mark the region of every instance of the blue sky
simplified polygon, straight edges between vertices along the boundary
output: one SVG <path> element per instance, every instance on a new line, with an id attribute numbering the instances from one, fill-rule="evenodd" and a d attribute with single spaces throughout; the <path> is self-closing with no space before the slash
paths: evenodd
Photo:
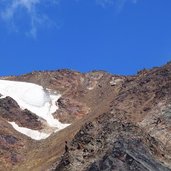
<path id="1" fill-rule="evenodd" d="M 1 0 L 0 5 L 0 75 L 16 75 L 38 70 L 53 70 L 67 68 L 83 72 L 87 72 L 93 70 L 105 70 L 114 74 L 126 74 L 124 75 L 134 74 L 139 70 L 145 68 L 150 68 L 154 66 L 159 66 L 164 64 L 171 59 L 171 0 Z"/>

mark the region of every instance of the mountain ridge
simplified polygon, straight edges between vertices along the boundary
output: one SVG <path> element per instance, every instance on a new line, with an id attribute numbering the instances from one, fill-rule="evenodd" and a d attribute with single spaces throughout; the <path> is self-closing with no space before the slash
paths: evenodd
<path id="1" fill-rule="evenodd" d="M 59 109 L 52 115 L 62 123 L 70 123 L 70 126 L 56 133 L 52 134 L 49 138 L 37 142 L 15 131 L 6 121 L 1 114 L 3 109 L 0 109 L 0 120 L 3 124 L 0 134 L 0 147 L 1 151 L 0 156 L 1 162 L 0 170 L 63 170 L 110 170 L 116 170 L 120 169 L 124 171 L 131 170 L 156 170 L 171 170 L 171 158 L 170 154 L 171 150 L 170 132 L 171 128 L 171 114 L 169 105 L 171 105 L 171 62 L 161 67 L 156 67 L 150 70 L 141 70 L 134 76 L 122 76 L 114 75 L 101 71 L 96 71 L 88 73 L 82 73 L 66 70 L 61 70 L 50 72 L 35 72 L 15 77 L 9 77 L 3 78 L 8 80 L 34 83 L 59 92 L 62 96 L 58 101 Z M 68 141 L 68 145 L 69 151 L 65 153 L 65 141 Z M 0 103 L 5 104 L 4 99 L 0 99 Z M 22 117 L 17 119 L 24 119 Z"/>

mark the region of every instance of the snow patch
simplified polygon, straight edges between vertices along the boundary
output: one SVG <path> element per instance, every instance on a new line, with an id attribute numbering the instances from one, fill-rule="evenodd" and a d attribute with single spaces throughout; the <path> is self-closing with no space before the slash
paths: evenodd
<path id="1" fill-rule="evenodd" d="M 117 79 L 113 77 L 112 78 L 111 82 L 110 80 L 110 85 L 113 86 L 114 86 L 122 82 L 123 80 L 124 79 L 117 78 Z"/>
<path id="2" fill-rule="evenodd" d="M 56 119 L 54 118 L 52 114 L 58 109 L 57 100 L 62 96 L 53 91 L 48 89 L 44 89 L 42 86 L 35 84 L 31 83 L 14 81 L 0 80 L 0 94 L 3 94 L 0 98 L 4 98 L 8 96 L 12 98 L 17 102 L 21 109 L 26 109 L 30 111 L 46 121 L 49 126 L 50 127 L 55 128 L 56 131 L 58 131 L 70 125 L 71 124 L 63 124 Z M 45 133 L 36 132 L 33 130 L 28 129 L 17 126 L 17 124 L 13 123 L 12 122 L 13 127 L 20 132 L 32 138 L 32 134 L 34 135 L 33 136 L 37 135 L 38 140 L 41 137 L 46 137 Z"/>
<path id="3" fill-rule="evenodd" d="M 14 122 L 9 122 L 13 127 L 14 129 L 23 134 L 35 140 L 38 140 L 45 139 L 51 135 L 49 134 L 48 134 L 41 132 L 37 130 L 27 129 L 29 128 L 20 127 Z"/>
<path id="4" fill-rule="evenodd" d="M 96 87 L 87 87 L 88 90 L 92 90 Z"/>

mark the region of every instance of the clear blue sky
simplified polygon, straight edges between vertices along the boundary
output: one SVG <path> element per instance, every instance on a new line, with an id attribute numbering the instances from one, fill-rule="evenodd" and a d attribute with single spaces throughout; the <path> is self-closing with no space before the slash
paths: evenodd
<path id="1" fill-rule="evenodd" d="M 122 74 L 134 74 L 139 70 L 143 68 L 150 68 L 154 66 L 159 66 L 164 64 L 171 59 L 171 0 L 81 0 L 11 0 L 9 1 L 1 1 L 0 8 L 0 75 L 16 75 L 38 70 L 53 70 L 67 68 L 85 72 L 92 70 L 105 70 L 111 73 Z"/>

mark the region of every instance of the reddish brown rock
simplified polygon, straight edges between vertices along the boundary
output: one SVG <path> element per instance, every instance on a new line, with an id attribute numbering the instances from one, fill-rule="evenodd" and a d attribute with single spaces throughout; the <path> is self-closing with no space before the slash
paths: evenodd
<path id="1" fill-rule="evenodd" d="M 78 72 L 66 70 L 35 72 L 21 76 L 15 77 L 7 77 L 2 79 L 16 80 L 35 83 L 59 92 L 63 96 L 58 100 L 59 110 L 53 115 L 64 123 L 71 123 L 71 126 L 61 131 L 51 135 L 48 139 L 38 142 L 32 140 L 14 130 L 6 121 L 14 120 L 19 124 L 29 127 L 25 121 L 32 121 L 31 127 L 36 129 L 39 125 L 34 114 L 24 111 L 20 111 L 16 103 L 10 99 L 0 99 L 0 108 L 3 112 L 0 111 L 1 135 L 0 141 L 2 152 L 0 154 L 1 160 L 1 168 L 8 166 L 8 170 L 33 170 L 37 171 L 46 170 L 68 170 L 72 171 L 81 170 L 117 170 L 121 169 L 124 171 L 131 170 L 142 171 L 147 170 L 158 171 L 171 170 L 171 98 L 171 62 L 166 65 L 148 70 L 144 70 L 133 76 L 124 76 L 112 75 L 103 71 L 95 71 L 84 74 Z M 64 154 L 65 141 L 68 141 L 68 145 L 69 151 Z M 15 117 L 10 115 L 10 112 L 19 113 Z"/>

